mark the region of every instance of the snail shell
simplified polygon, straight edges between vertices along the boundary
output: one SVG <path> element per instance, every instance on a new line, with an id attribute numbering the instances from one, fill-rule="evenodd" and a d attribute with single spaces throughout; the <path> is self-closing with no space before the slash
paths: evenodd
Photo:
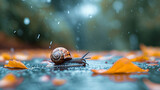
<path id="1" fill-rule="evenodd" d="M 55 48 L 52 52 L 50 56 L 52 61 L 57 65 L 62 63 L 66 61 L 67 60 L 71 60 L 72 58 L 70 53 L 67 49 L 62 47 L 57 47 L 59 48 Z"/>

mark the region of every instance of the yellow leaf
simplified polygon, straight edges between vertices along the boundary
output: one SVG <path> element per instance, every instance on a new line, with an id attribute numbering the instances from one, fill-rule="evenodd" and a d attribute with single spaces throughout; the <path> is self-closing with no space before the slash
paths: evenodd
<path id="1" fill-rule="evenodd" d="M 122 58 L 120 59 L 114 63 L 114 64 L 110 69 L 106 70 L 103 69 L 99 70 L 92 70 L 92 72 L 99 74 L 108 74 L 123 73 L 129 73 L 144 72 L 148 72 L 148 70 L 141 69 L 141 68 L 131 62 L 129 59 L 125 58 Z"/>
<path id="2" fill-rule="evenodd" d="M 137 62 L 142 62 L 150 60 L 149 59 L 149 57 L 145 56 L 137 56 L 137 57 L 130 59 L 130 61 Z"/>
<path id="3" fill-rule="evenodd" d="M 76 58 L 81 57 L 78 53 L 73 53 L 72 56 Z"/>
<path id="4" fill-rule="evenodd" d="M 97 60 L 101 58 L 103 56 L 99 55 L 94 55 L 96 56 L 92 56 L 91 59 L 93 60 Z"/>
<path id="5" fill-rule="evenodd" d="M 53 85 L 58 86 L 60 86 L 66 83 L 66 80 L 62 79 L 56 79 L 56 78 L 52 80 Z"/>
<path id="6" fill-rule="evenodd" d="M 15 86 L 21 83 L 22 81 L 22 79 L 18 78 L 16 78 L 16 76 L 10 73 L 11 74 L 7 74 L 1 81 L 0 79 L 0 88 L 10 88 Z"/>
<path id="7" fill-rule="evenodd" d="M 160 57 L 160 48 L 156 47 L 148 47 L 144 45 L 140 45 L 140 49 L 142 50 L 143 54 L 149 56 L 153 56 Z"/>
<path id="8" fill-rule="evenodd" d="M 11 68 L 24 69 L 28 69 L 22 62 L 14 60 L 12 61 L 10 60 L 8 64 L 7 64 L 3 66 L 7 68 Z"/>
<path id="9" fill-rule="evenodd" d="M 2 57 L 6 60 L 12 59 L 11 58 L 11 56 L 7 53 L 2 53 Z"/>

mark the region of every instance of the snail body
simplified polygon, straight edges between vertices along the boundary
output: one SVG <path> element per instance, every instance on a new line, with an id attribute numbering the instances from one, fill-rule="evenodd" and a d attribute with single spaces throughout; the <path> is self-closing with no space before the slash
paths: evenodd
<path id="1" fill-rule="evenodd" d="M 64 63 L 75 63 L 84 64 L 81 66 L 85 66 L 87 64 L 86 61 L 87 57 L 86 59 L 85 57 L 89 52 L 84 55 L 83 57 L 79 58 L 72 58 L 70 53 L 67 49 L 62 47 L 57 47 L 59 48 L 55 48 L 52 52 L 50 56 L 53 63 L 54 61 L 55 65 L 60 65 Z"/>

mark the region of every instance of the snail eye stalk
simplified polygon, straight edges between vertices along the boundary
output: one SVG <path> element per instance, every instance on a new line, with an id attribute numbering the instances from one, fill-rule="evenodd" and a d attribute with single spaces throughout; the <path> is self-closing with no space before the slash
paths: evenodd
<path id="1" fill-rule="evenodd" d="M 82 60 L 83 59 L 90 53 L 88 52 L 82 56 Z"/>

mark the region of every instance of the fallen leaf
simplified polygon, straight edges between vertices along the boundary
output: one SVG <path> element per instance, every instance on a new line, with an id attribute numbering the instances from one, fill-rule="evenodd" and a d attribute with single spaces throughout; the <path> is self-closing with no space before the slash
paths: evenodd
<path id="1" fill-rule="evenodd" d="M 156 47 L 148 47 L 144 45 L 140 45 L 140 49 L 142 50 L 143 54 L 149 56 L 153 56 L 160 57 L 160 48 Z"/>
<path id="2" fill-rule="evenodd" d="M 146 85 L 147 86 L 149 90 L 160 90 L 160 84 L 158 83 L 154 83 L 147 79 L 145 79 L 143 80 Z"/>
<path id="3" fill-rule="evenodd" d="M 99 55 L 95 55 L 91 57 L 91 60 L 97 60 L 101 58 L 103 56 Z"/>
<path id="4" fill-rule="evenodd" d="M 66 83 L 66 80 L 62 79 L 56 79 L 56 78 L 52 80 L 53 85 L 58 86 L 60 86 Z"/>
<path id="5" fill-rule="evenodd" d="M 92 69 L 91 71 L 98 74 L 108 74 L 123 73 L 131 73 L 144 72 L 148 72 L 148 70 L 141 69 L 141 68 L 131 62 L 129 59 L 125 58 L 122 58 L 120 59 L 114 63 L 112 67 L 110 69 L 106 70 L 103 69 L 97 70 Z"/>
<path id="6" fill-rule="evenodd" d="M 71 55 L 75 58 L 81 57 L 78 53 L 74 53 Z"/>
<path id="7" fill-rule="evenodd" d="M 149 60 L 149 57 L 145 56 L 141 55 L 143 56 L 137 56 L 131 59 L 130 60 L 130 61 L 135 62 L 144 62 Z"/>
<path id="8" fill-rule="evenodd" d="M 8 64 L 4 65 L 5 68 L 14 68 L 17 69 L 15 68 L 20 69 L 28 69 L 22 62 L 14 60 L 12 61 L 10 60 Z"/>
<path id="9" fill-rule="evenodd" d="M 0 79 L 0 88 L 11 88 L 16 86 L 20 84 L 23 80 L 22 78 L 18 78 L 14 75 L 10 73 L 11 74 L 7 74 L 1 81 Z"/>
<path id="10" fill-rule="evenodd" d="M 11 58 L 10 54 L 6 53 L 2 53 L 2 57 L 6 60 L 10 60 Z"/>

